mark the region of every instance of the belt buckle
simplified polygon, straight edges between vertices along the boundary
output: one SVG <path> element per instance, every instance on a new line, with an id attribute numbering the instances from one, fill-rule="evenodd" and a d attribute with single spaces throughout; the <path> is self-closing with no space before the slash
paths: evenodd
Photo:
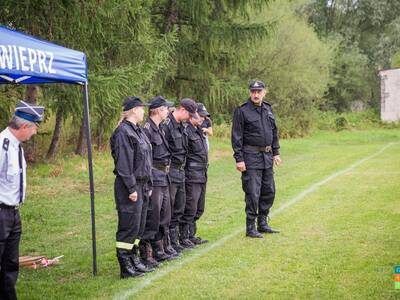
<path id="1" fill-rule="evenodd" d="M 271 146 L 265 146 L 265 147 L 264 151 L 267 152 L 271 152 L 272 148 L 271 150 Z"/>
<path id="2" fill-rule="evenodd" d="M 170 165 L 166 165 L 165 168 L 165 172 L 168 173 L 169 173 L 170 169 Z"/>

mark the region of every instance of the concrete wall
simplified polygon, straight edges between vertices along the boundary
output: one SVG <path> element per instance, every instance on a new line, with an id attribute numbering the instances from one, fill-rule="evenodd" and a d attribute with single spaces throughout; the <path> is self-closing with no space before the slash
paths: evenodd
<path id="1" fill-rule="evenodd" d="M 389 69 L 387 70 L 383 70 L 379 72 L 381 80 L 381 120 L 389 122 L 398 121 L 400 120 L 400 69 Z"/>

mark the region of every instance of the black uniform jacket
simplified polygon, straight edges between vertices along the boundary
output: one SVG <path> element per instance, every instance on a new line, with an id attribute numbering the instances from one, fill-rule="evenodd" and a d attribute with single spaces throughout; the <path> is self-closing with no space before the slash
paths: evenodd
<path id="1" fill-rule="evenodd" d="M 150 117 L 149 117 L 144 125 L 144 131 L 147 136 L 152 144 L 153 164 L 152 174 L 153 182 L 153 186 L 168 186 L 168 174 L 164 171 L 159 169 L 164 169 L 161 167 L 169 166 L 171 156 L 168 144 L 165 138 L 164 133 L 153 121 Z"/>
<path id="2" fill-rule="evenodd" d="M 272 156 L 279 155 L 279 144 L 278 131 L 270 103 L 262 102 L 261 106 L 255 106 L 249 98 L 248 101 L 237 108 L 234 113 L 232 127 L 232 145 L 236 162 L 244 161 L 247 169 L 262 169 L 272 167 Z M 263 152 L 243 147 L 247 145 L 261 147 L 272 146 L 272 152 Z"/>
<path id="3" fill-rule="evenodd" d="M 173 183 L 180 183 L 184 182 L 185 178 L 184 172 L 183 168 L 186 162 L 187 144 L 187 136 L 184 128 L 182 123 L 178 123 L 171 112 L 168 117 L 165 121 L 161 126 L 168 144 L 171 155 L 171 161 L 170 178 Z"/>
<path id="4" fill-rule="evenodd" d="M 205 183 L 207 180 L 208 156 L 208 152 L 207 148 L 206 139 L 200 127 L 194 127 L 191 123 L 187 123 L 186 131 L 188 138 L 188 149 L 186 165 L 185 170 L 186 182 L 199 183 Z"/>
<path id="5" fill-rule="evenodd" d="M 140 127 L 124 119 L 114 132 L 110 140 L 112 156 L 115 163 L 114 174 L 123 181 L 124 185 L 130 194 L 137 191 L 137 183 L 151 185 L 152 151 L 150 141 Z"/>
<path id="6" fill-rule="evenodd" d="M 182 124 L 177 122 L 171 112 L 165 122 L 161 125 L 163 130 L 165 134 L 165 137 L 168 143 L 171 154 L 171 165 L 184 165 L 186 157 L 187 149 L 187 137 L 184 128 Z"/>

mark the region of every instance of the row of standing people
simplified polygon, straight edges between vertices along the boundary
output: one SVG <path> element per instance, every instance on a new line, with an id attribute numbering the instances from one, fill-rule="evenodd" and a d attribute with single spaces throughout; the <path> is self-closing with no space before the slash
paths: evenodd
<path id="1" fill-rule="evenodd" d="M 196 235 L 197 231 L 197 222 L 204 212 L 208 162 L 208 144 L 204 132 L 210 133 L 209 129 L 202 129 L 201 125 L 209 115 L 203 104 L 197 103 L 191 99 L 183 99 L 177 108 L 173 110 L 173 104 L 160 96 L 153 98 L 149 104 L 142 102 L 140 98 L 132 96 L 125 99 L 123 103 L 123 112 L 118 126 L 110 139 L 112 156 L 115 164 L 114 172 L 116 176 L 114 186 L 116 207 L 118 214 L 118 226 L 116 234 L 116 251 L 122 278 L 140 276 L 155 269 L 163 261 L 179 258 L 182 251 L 207 242 Z M 143 126 L 139 125 L 144 119 L 144 106 L 149 106 L 149 115 Z"/>

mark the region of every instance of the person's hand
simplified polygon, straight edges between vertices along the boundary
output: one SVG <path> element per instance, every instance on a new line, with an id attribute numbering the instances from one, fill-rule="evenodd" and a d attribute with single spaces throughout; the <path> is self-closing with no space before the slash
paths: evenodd
<path id="1" fill-rule="evenodd" d="M 138 201 L 137 200 L 138 195 L 137 192 L 134 192 L 129 195 L 129 199 L 134 202 Z"/>
<path id="2" fill-rule="evenodd" d="M 244 161 L 240 162 L 237 162 L 236 164 L 236 168 L 239 172 L 243 172 L 246 171 L 246 166 L 244 162 Z"/>
<path id="3" fill-rule="evenodd" d="M 280 155 L 276 155 L 273 157 L 273 161 L 276 166 L 279 166 L 282 162 L 282 161 L 280 157 Z"/>

